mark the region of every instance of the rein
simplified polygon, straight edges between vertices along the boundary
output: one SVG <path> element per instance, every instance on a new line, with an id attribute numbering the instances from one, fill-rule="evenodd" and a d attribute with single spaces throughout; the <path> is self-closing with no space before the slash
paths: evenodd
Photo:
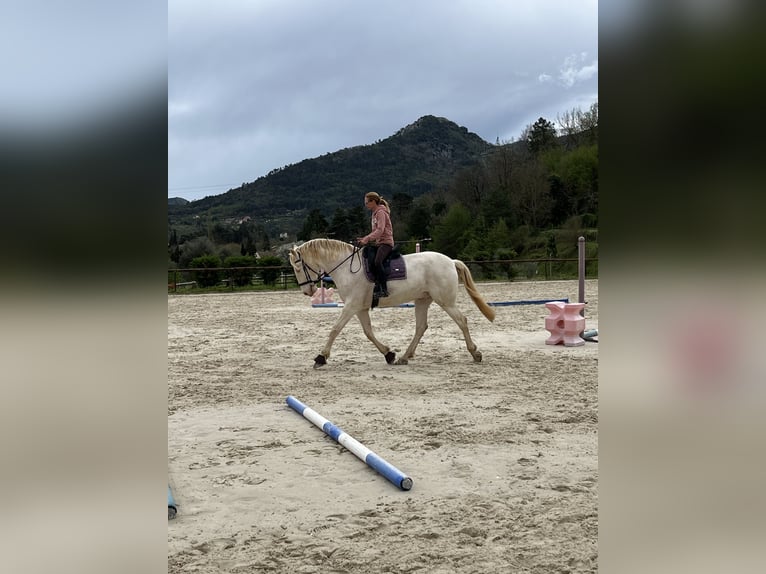
<path id="1" fill-rule="evenodd" d="M 321 272 L 311 267 L 303 258 L 299 250 L 297 250 L 298 258 L 296 262 L 300 262 L 301 263 L 306 280 L 302 282 L 298 283 L 298 287 L 319 282 L 325 278 L 330 277 L 332 273 L 347 261 L 356 255 L 359 257 L 360 269 L 362 268 L 361 257 L 362 256 L 358 255 L 362 248 L 355 245 L 354 244 L 352 252 L 329 271 L 323 271 Z M 350 270 L 352 273 L 356 273 L 360 270 L 354 271 L 353 268 L 353 259 L 350 265 Z M 316 276 L 315 280 L 310 278 L 309 271 L 313 272 Z"/>

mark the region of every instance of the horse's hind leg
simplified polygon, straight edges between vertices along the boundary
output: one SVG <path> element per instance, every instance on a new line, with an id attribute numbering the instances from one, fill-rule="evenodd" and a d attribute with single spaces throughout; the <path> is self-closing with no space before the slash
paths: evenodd
<path id="1" fill-rule="evenodd" d="M 386 361 L 390 364 L 394 362 L 396 354 L 390 348 L 379 341 L 376 337 L 373 330 L 369 314 L 369 310 L 365 308 L 357 313 L 357 317 L 362 327 L 364 332 L 367 337 L 385 357 Z"/>
<path id="2" fill-rule="evenodd" d="M 456 323 L 460 328 L 464 336 L 467 348 L 474 360 L 474 362 L 481 362 L 482 358 L 482 354 L 472 340 L 469 332 L 467 319 L 461 311 L 455 306 L 442 306 L 442 307 Z"/>
<path id="3" fill-rule="evenodd" d="M 428 311 L 429 307 L 434 300 L 428 295 L 427 297 L 419 299 L 415 301 L 415 310 L 416 324 L 415 333 L 413 338 L 405 353 L 397 362 L 397 364 L 407 364 L 409 359 L 413 357 L 417 346 L 428 327 L 427 321 Z"/>

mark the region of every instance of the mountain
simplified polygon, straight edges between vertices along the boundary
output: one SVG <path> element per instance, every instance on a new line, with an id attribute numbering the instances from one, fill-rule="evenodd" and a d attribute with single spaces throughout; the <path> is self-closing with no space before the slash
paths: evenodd
<path id="1" fill-rule="evenodd" d="M 168 200 L 169 225 L 190 225 L 195 218 L 215 222 L 238 220 L 247 217 L 265 227 L 270 234 L 298 230 L 309 212 L 318 208 L 328 219 L 338 209 L 360 204 L 364 193 L 374 191 L 389 199 L 401 192 L 414 198 L 428 192 L 446 188 L 459 170 L 474 164 L 494 146 L 468 130 L 445 118 L 427 115 L 404 127 L 388 138 L 366 145 L 347 148 L 273 170 L 265 176 L 223 194 L 185 203 Z"/>
<path id="2" fill-rule="evenodd" d="M 191 202 L 188 202 L 190 201 L 180 197 L 175 197 L 173 198 L 168 198 L 168 206 L 174 206 L 185 205 Z"/>

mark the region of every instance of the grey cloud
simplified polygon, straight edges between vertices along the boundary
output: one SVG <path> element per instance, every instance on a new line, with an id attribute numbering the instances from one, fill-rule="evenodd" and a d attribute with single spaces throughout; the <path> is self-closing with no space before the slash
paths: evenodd
<path id="1" fill-rule="evenodd" d="M 572 92 L 581 89 L 592 95 L 596 92 L 585 77 L 567 90 L 538 84 L 539 70 L 556 70 L 569 54 L 587 52 L 597 59 L 597 16 L 594 2 L 590 13 L 563 1 L 550 3 L 546 12 L 536 3 L 514 3 L 486 0 L 475 2 L 395 2 L 362 4 L 345 0 L 321 2 L 226 2 L 212 6 L 176 1 L 169 4 L 169 80 L 169 195 L 175 195 L 173 188 L 253 180 L 278 167 L 346 147 L 367 144 L 386 137 L 425 114 L 447 117 L 492 142 L 517 135 L 540 115 L 566 111 L 558 106 L 573 99 Z M 196 156 L 210 148 L 217 161 Z"/>

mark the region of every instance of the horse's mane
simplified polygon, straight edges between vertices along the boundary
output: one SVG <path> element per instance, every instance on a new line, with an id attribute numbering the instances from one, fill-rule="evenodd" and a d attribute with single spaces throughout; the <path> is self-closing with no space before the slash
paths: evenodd
<path id="1" fill-rule="evenodd" d="M 332 239 L 322 238 L 317 238 L 305 242 L 297 248 L 301 253 L 304 258 L 311 259 L 324 258 L 328 257 L 334 259 L 348 255 L 354 248 L 351 244 Z"/>

